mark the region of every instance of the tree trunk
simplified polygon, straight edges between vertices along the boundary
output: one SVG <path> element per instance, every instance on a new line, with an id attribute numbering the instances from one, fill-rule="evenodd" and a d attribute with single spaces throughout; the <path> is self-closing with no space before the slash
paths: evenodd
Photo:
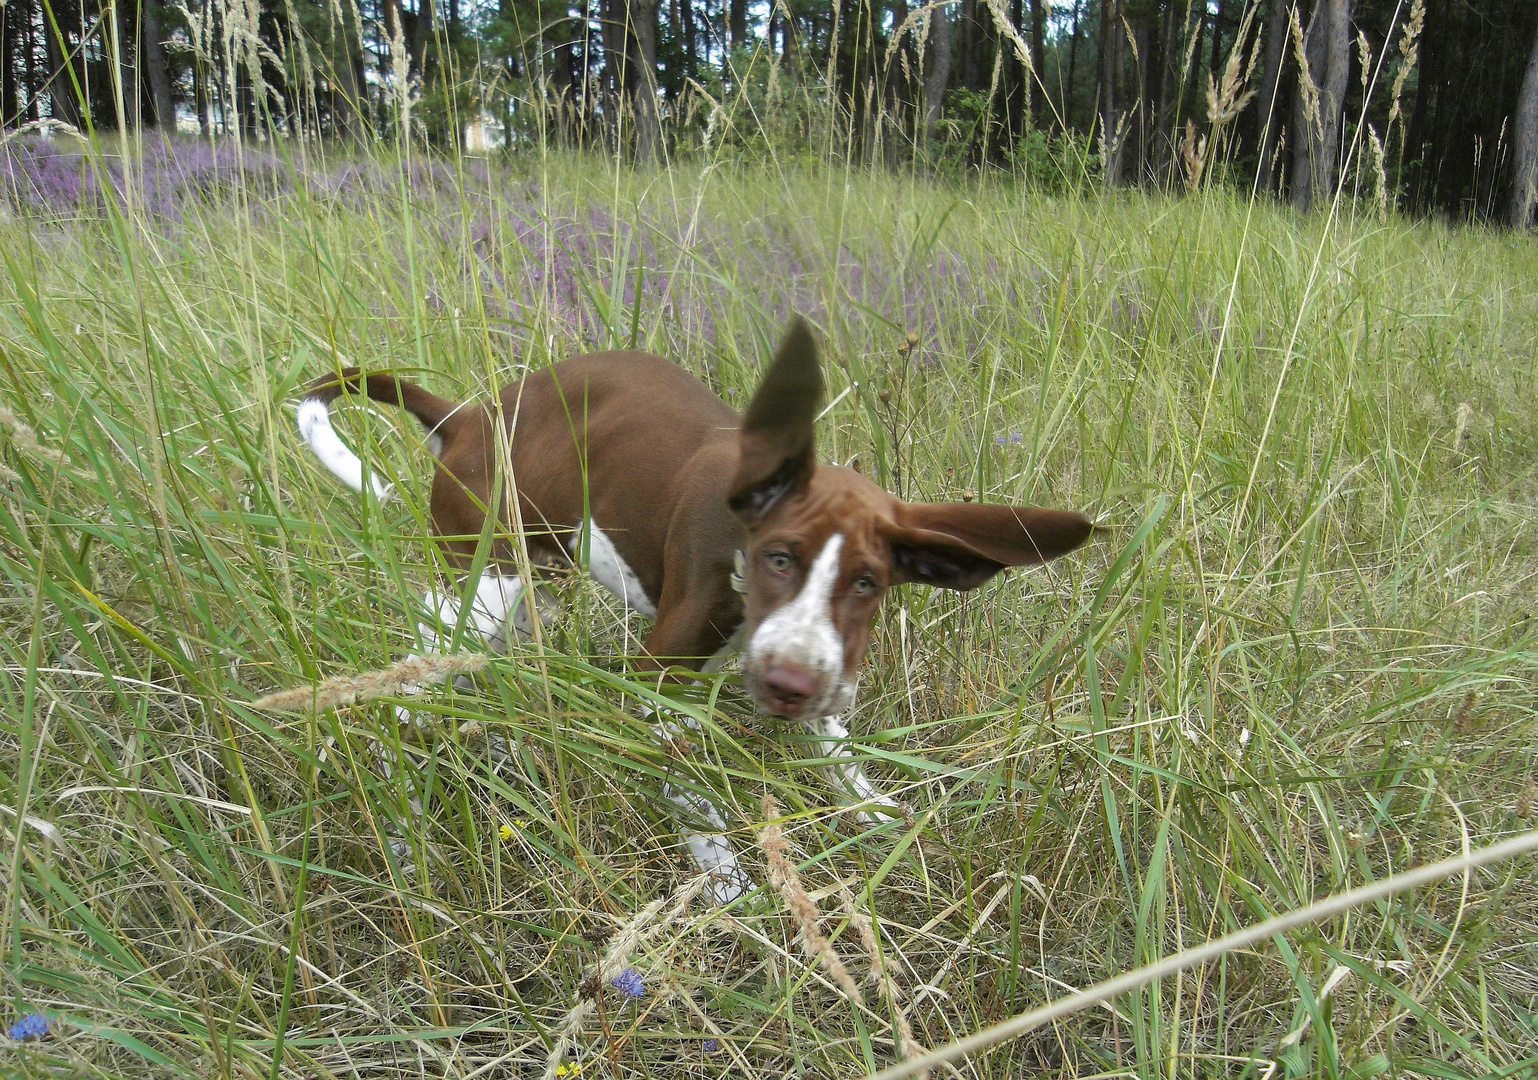
<path id="1" fill-rule="evenodd" d="M 1305 52 L 1309 71 L 1299 73 L 1300 85 L 1296 98 L 1293 127 L 1295 131 L 1292 182 L 1293 205 L 1300 211 L 1308 210 L 1318 198 L 1331 198 L 1340 132 L 1340 123 L 1350 64 L 1350 0 L 1319 0 L 1305 37 Z M 1311 94 L 1304 81 L 1310 79 L 1317 92 Z"/>
<path id="2" fill-rule="evenodd" d="M 729 47 L 733 49 L 744 47 L 747 43 L 747 0 L 730 0 L 728 22 Z"/>
<path id="3" fill-rule="evenodd" d="M 151 95 L 154 125 L 163 131 L 174 132 L 176 127 L 175 107 L 158 9 L 158 0 L 142 0 L 142 35 L 140 43 L 141 56 Z"/>
<path id="4" fill-rule="evenodd" d="M 1210 44 L 1211 57 L 1210 68 L 1214 81 L 1221 79 L 1222 73 L 1223 58 L 1221 53 L 1222 33 L 1222 28 L 1225 12 L 1225 0 L 1217 0 L 1217 7 L 1212 16 L 1212 38 Z"/>
<path id="5" fill-rule="evenodd" d="M 998 35 L 1000 46 L 1001 87 L 1003 91 L 1003 123 L 996 126 L 1000 133 L 1002 146 L 1006 147 L 1029 127 L 1030 107 L 1030 91 L 1028 65 L 1021 57 L 1018 51 L 1005 35 Z M 1009 0 L 1007 12 L 1010 23 L 1029 42 L 1025 0 Z"/>
<path id="6" fill-rule="evenodd" d="M 69 30 L 78 23 L 78 10 L 75 5 L 53 0 L 44 9 L 44 30 L 50 75 L 49 88 L 51 117 L 78 129 L 83 124 L 79 93 L 83 90 L 83 77 L 78 60 L 72 62 L 67 59 L 72 45 Z M 82 84 L 81 90 L 77 90 L 75 83 L 77 77 Z M 71 66 L 75 71 L 72 79 Z"/>
<path id="7" fill-rule="evenodd" d="M 1120 106 L 1119 84 L 1121 77 L 1121 0 L 1102 0 L 1100 96 L 1102 139 L 1104 150 L 1102 164 L 1105 181 L 1112 186 L 1120 186 L 1123 178 L 1123 149 L 1126 133 L 1126 126 Z"/>
<path id="8" fill-rule="evenodd" d="M 944 94 L 949 82 L 953 62 L 952 31 L 945 7 L 938 7 L 928 14 L 929 26 L 925 47 L 923 92 L 924 128 L 926 140 L 932 145 L 938 140 L 940 123 L 942 118 Z"/>
<path id="9" fill-rule="evenodd" d="M 1258 144 L 1259 163 L 1257 175 L 1257 187 L 1262 194 L 1274 193 L 1276 185 L 1275 148 L 1282 125 L 1282 119 L 1278 112 L 1282 65 L 1289 32 L 1288 13 L 1291 7 L 1291 0 L 1272 0 L 1266 26 L 1266 38 L 1258 116 Z"/>
<path id="10" fill-rule="evenodd" d="M 20 21 L 23 27 L 22 40 L 25 56 L 24 64 L 27 93 L 26 120 L 32 122 L 40 119 L 39 104 L 39 84 L 42 76 L 37 66 L 37 45 L 35 23 L 35 8 L 32 0 L 13 0 L 17 5 L 17 9 L 20 13 Z"/>
<path id="11" fill-rule="evenodd" d="M 330 24 L 330 59 L 333 77 L 330 95 L 336 135 L 355 143 L 363 143 L 365 128 L 363 118 L 364 105 L 361 42 L 355 41 L 349 23 L 344 19 L 335 19 Z"/>
<path id="12" fill-rule="evenodd" d="M 981 29 L 978 10 L 978 0 L 961 0 L 958 19 L 959 49 L 958 82 L 963 89 L 980 90 L 985 86 L 981 60 Z"/>
<path id="13" fill-rule="evenodd" d="M 629 50 L 628 95 L 633 103 L 635 122 L 635 156 L 638 164 L 649 165 L 657 161 L 661 151 L 661 136 L 656 93 L 656 56 L 657 0 L 628 0 L 627 11 Z"/>
<path id="14" fill-rule="evenodd" d="M 433 42 L 433 33 L 435 21 L 435 0 L 418 0 L 418 7 L 412 22 L 409 43 L 411 58 L 411 71 L 425 82 L 429 74 L 428 67 L 430 60 L 429 47 Z"/>
<path id="15" fill-rule="evenodd" d="M 1130 121 L 1129 133 L 1135 136 L 1131 165 L 1133 183 L 1140 183 L 1146 180 L 1152 173 L 1154 132 L 1152 109 L 1158 95 L 1157 43 L 1159 39 L 1157 13 L 1152 5 L 1140 5 L 1131 20 L 1133 38 L 1136 45 L 1134 81 L 1136 96 L 1129 109 L 1136 117 Z"/>
<path id="16" fill-rule="evenodd" d="M 885 51 L 881 57 L 882 78 L 894 89 L 900 108 L 910 107 L 913 99 L 912 86 L 912 53 L 911 44 L 915 39 L 908 33 L 891 53 L 889 63 Z M 896 33 L 908 17 L 909 11 L 907 0 L 890 0 L 889 5 L 892 33 Z M 894 114 L 893 122 L 895 126 L 903 127 L 908 113 L 903 111 L 901 119 Z"/>
<path id="17" fill-rule="evenodd" d="M 698 49 L 693 0 L 682 0 L 680 7 L 680 18 L 679 25 L 683 40 L 686 74 L 690 77 L 696 77 L 698 73 Z"/>
<path id="18" fill-rule="evenodd" d="M 18 78 L 21 73 L 21 62 L 20 32 L 23 14 L 20 4 L 14 0 L 11 4 L 0 10 L 0 131 L 16 122 L 21 110 Z"/>
<path id="19" fill-rule="evenodd" d="M 1526 229 L 1530 223 L 1535 196 L 1535 185 L 1538 181 L 1538 33 L 1535 38 L 1526 70 L 1513 123 L 1514 152 L 1512 182 L 1507 211 L 1507 224 L 1514 229 Z"/>
<path id="20" fill-rule="evenodd" d="M 600 90 L 596 104 L 602 119 L 602 125 L 612 143 L 616 154 L 623 153 L 626 122 L 622 119 L 625 107 L 624 90 L 627 81 L 628 35 L 626 24 L 627 13 L 623 0 L 599 0 L 599 13 L 602 37 L 601 48 L 603 63 L 599 84 Z"/>
<path id="21" fill-rule="evenodd" d="M 1159 52 L 1157 100 L 1151 125 L 1153 144 L 1150 157 L 1150 166 L 1156 185 L 1168 185 L 1174 180 L 1172 173 L 1175 119 L 1179 100 L 1178 88 L 1183 54 L 1181 50 L 1184 44 L 1182 33 L 1186 21 L 1185 10 L 1177 0 L 1172 0 L 1163 11 L 1162 39 Z"/>
<path id="22" fill-rule="evenodd" d="M 1078 49 L 1082 24 L 1084 0 L 1074 0 L 1074 9 L 1072 29 L 1070 35 L 1068 72 L 1064 90 L 1063 115 L 1064 126 L 1069 129 L 1073 128 L 1073 103 Z"/>
<path id="23" fill-rule="evenodd" d="M 1045 122 L 1046 105 L 1044 87 L 1046 74 L 1045 69 L 1045 20 L 1048 0 L 1030 0 L 1031 24 L 1030 49 L 1034 71 L 1027 74 L 1030 84 L 1029 92 L 1031 125 L 1041 127 Z"/>
<path id="24" fill-rule="evenodd" d="M 194 60 L 193 71 L 195 104 L 199 124 L 200 136 L 206 140 L 212 137 L 212 122 L 210 113 L 209 90 L 209 80 L 203 64 Z"/>

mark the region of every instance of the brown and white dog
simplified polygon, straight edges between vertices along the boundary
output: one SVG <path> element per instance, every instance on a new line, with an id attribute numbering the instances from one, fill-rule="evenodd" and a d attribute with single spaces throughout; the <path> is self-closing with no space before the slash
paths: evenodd
<path id="1" fill-rule="evenodd" d="M 314 382 L 299 405 L 298 424 L 306 441 L 329 470 L 361 492 L 364 467 L 331 428 L 328 404 L 346 391 L 403 407 L 425 425 L 437 463 L 430 503 L 433 524 L 453 565 L 468 573 L 490 508 L 499 506 L 500 526 L 474 593 L 466 624 L 495 648 L 506 644 L 509 620 L 521 627 L 528 606 L 513 544 L 521 539 L 532 564 L 571 564 L 585 553 L 591 577 L 653 622 L 639 667 L 709 669 L 730 646 L 740 646 L 743 680 L 760 710 L 799 721 L 817 739 L 834 784 L 868 810 L 895 811 L 896 803 L 877 792 L 851 757 L 843 718 L 855 701 L 858 672 L 879 602 L 892 585 L 914 582 L 961 590 L 977 587 L 1007 567 L 1039 563 L 1078 548 L 1095 529 L 1079 512 L 969 503 L 910 503 L 899 500 L 853 469 L 815 463 L 813 426 L 825 391 L 815 342 L 805 322 L 795 319 L 742 418 L 684 369 L 651 354 L 617 351 L 576 357 L 535 372 L 503 389 L 498 399 L 456 405 L 395 376 L 347 370 Z M 718 874 L 717 899 L 728 902 L 746 889 L 717 807 L 672 788 L 668 796 L 712 831 L 685 830 L 685 840 L 702 867 Z M 442 647 L 463 613 L 458 601 L 432 589 L 425 600 L 444 628 L 422 626 L 424 644 Z M 516 490 L 515 516 L 503 489 Z"/>

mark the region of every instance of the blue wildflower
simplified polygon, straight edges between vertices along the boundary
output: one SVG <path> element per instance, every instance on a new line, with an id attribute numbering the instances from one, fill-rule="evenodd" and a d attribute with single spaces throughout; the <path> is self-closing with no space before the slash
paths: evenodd
<path id="1" fill-rule="evenodd" d="M 644 996 L 646 991 L 641 975 L 634 968 L 628 968 L 611 980 L 611 985 L 629 997 L 636 998 Z"/>
<path id="2" fill-rule="evenodd" d="M 47 1035 L 49 1028 L 49 1021 L 42 1013 L 31 1013 L 22 1017 L 10 1026 L 7 1032 L 9 1038 L 16 1041 L 40 1039 Z"/>
<path id="3" fill-rule="evenodd" d="M 719 1049 L 719 1040 L 715 1038 L 708 1038 L 702 1041 L 701 1048 L 705 1054 L 715 1054 Z"/>

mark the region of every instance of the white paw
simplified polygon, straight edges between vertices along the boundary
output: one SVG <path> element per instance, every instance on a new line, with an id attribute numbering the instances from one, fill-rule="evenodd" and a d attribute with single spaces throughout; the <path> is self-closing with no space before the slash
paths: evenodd
<path id="1" fill-rule="evenodd" d="M 882 824 L 894 818 L 905 818 L 908 813 L 907 808 L 895 800 L 885 796 L 865 802 L 857 812 L 857 818 L 863 824 L 871 826 Z"/>
<path id="2" fill-rule="evenodd" d="M 394 710 L 398 727 L 404 729 L 415 728 L 420 729 L 428 726 L 425 718 L 405 705 L 395 705 Z M 411 692 L 416 692 L 414 687 Z"/>
<path id="3" fill-rule="evenodd" d="M 732 904 L 754 890 L 756 884 L 740 868 L 736 868 L 729 874 L 718 872 L 713 874 L 706 887 L 706 892 L 715 906 L 722 907 Z"/>
<path id="4" fill-rule="evenodd" d="M 755 889 L 755 883 L 742 867 L 735 852 L 728 841 L 722 835 L 691 832 L 684 832 L 683 837 L 699 870 L 711 875 L 705 888 L 713 903 L 720 907 L 731 904 Z"/>

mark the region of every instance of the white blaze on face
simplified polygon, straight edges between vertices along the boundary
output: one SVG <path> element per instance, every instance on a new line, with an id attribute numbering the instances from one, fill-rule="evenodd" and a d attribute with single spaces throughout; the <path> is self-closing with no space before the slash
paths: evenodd
<path id="1" fill-rule="evenodd" d="M 812 563 L 798 596 L 769 614 L 753 632 L 744 653 L 744 670 L 751 682 L 778 664 L 791 664 L 826 678 L 826 689 L 807 703 L 806 715 L 824 715 L 845 709 L 853 697 L 854 685 L 843 678 L 844 644 L 831 617 L 831 600 L 839 574 L 839 556 L 844 539 L 842 534 L 831 535 Z"/>

